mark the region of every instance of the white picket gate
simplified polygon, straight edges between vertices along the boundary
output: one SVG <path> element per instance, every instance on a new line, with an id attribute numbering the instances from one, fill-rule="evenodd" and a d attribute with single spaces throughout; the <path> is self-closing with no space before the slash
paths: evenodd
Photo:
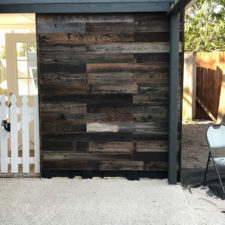
<path id="1" fill-rule="evenodd" d="M 11 127 L 9 132 L 2 125 L 0 128 L 0 174 L 19 174 L 19 164 L 23 165 L 22 166 L 22 173 L 25 174 L 31 173 L 30 168 L 30 164 L 34 165 L 34 169 L 33 173 L 40 173 L 40 154 L 39 131 L 39 119 L 38 100 L 38 96 L 35 96 L 35 102 L 34 107 L 28 107 L 28 97 L 23 95 L 22 102 L 22 106 L 18 107 L 16 103 L 17 101 L 16 96 L 12 95 L 9 100 L 10 104 L 6 105 L 6 96 L 2 95 L 0 97 L 0 124 L 4 120 L 9 120 Z M 34 140 L 34 156 L 30 157 L 30 133 L 33 132 Z M 19 156 L 19 134 L 20 129 L 22 133 L 22 154 L 23 155 Z M 33 131 L 29 131 L 29 124 L 34 121 Z M 8 169 L 8 165 L 11 165 L 11 170 Z"/>

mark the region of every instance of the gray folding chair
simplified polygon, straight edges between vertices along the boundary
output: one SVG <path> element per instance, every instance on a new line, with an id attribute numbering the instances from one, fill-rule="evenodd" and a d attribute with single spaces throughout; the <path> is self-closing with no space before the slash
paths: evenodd
<path id="1" fill-rule="evenodd" d="M 225 166 L 225 157 L 215 157 L 215 153 L 216 149 L 221 148 L 225 148 L 225 126 L 221 124 L 216 124 L 212 125 L 208 128 L 206 136 L 207 136 L 207 141 L 208 143 L 209 153 L 206 168 L 203 183 L 204 186 L 206 183 L 208 170 L 209 162 L 213 162 L 212 163 L 215 169 L 216 173 L 218 177 L 219 182 L 224 195 L 225 195 L 225 188 L 223 185 L 220 173 L 218 169 L 218 166 Z M 224 152 L 225 154 L 225 149 Z"/>

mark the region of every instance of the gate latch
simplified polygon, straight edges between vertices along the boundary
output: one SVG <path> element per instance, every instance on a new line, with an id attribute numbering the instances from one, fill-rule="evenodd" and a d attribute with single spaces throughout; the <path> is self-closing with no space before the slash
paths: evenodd
<path id="1" fill-rule="evenodd" d="M 3 126 L 6 131 L 10 132 L 10 126 L 11 124 L 6 120 L 2 120 L 2 122 L 1 126 Z"/>

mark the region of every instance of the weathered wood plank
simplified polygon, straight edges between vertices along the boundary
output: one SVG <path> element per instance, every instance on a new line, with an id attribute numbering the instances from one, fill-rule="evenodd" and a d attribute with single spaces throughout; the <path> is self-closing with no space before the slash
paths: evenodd
<path id="1" fill-rule="evenodd" d="M 75 159 L 76 160 L 65 159 L 67 160 L 43 160 L 43 169 L 46 170 L 89 170 L 110 171 L 130 171 L 132 170 L 137 171 L 141 171 L 145 170 L 144 163 L 140 161 L 141 162 L 135 161 L 87 161 L 83 161 Z M 148 165 L 148 170 L 154 169 L 153 163 L 149 164 Z"/>
<path id="2" fill-rule="evenodd" d="M 169 26 L 168 21 L 156 20 L 150 20 L 148 21 L 143 21 L 128 23 L 130 22 L 122 22 L 106 23 L 108 22 L 102 23 L 86 23 L 86 31 L 89 32 L 108 33 L 106 32 L 113 33 L 126 33 L 143 32 L 147 32 L 145 31 L 152 32 L 169 32 Z"/>
<path id="3" fill-rule="evenodd" d="M 75 108 L 74 113 L 72 111 L 71 113 L 63 111 L 62 110 L 57 112 L 58 111 L 43 111 L 42 114 L 42 121 L 55 121 L 60 120 L 73 121 L 73 123 L 94 123 L 117 122 L 132 122 L 133 120 L 133 114 L 131 113 L 115 113 L 109 112 L 108 114 L 106 113 L 85 113 L 83 109 L 84 108 Z"/>
<path id="4" fill-rule="evenodd" d="M 73 170 L 127 171 L 131 170 L 138 171 L 166 171 L 168 154 L 168 105 L 169 83 L 169 44 L 170 40 L 169 33 L 169 17 L 164 13 L 127 14 L 43 14 L 37 16 L 37 27 L 39 51 L 39 78 L 41 126 L 42 157 L 42 171 Z M 181 103 L 181 98 L 178 98 L 178 113 L 180 113 Z M 182 65 L 179 73 L 182 77 Z M 183 85 L 180 78 L 179 86 Z M 180 126 L 180 116 L 179 118 L 178 130 Z"/>
<path id="5" fill-rule="evenodd" d="M 39 51 L 41 56 L 45 55 L 57 53 L 63 53 L 69 55 L 76 55 L 85 54 L 86 52 L 86 46 L 83 44 L 68 44 L 62 43 L 64 44 L 56 43 L 51 43 L 53 44 L 47 43 L 39 42 Z"/>
<path id="6" fill-rule="evenodd" d="M 66 22 L 69 23 L 87 23 L 87 22 L 91 23 L 102 22 L 102 23 L 109 22 L 133 22 L 134 20 L 134 15 L 130 14 L 111 14 L 93 14 L 95 13 L 89 14 L 74 14 L 69 13 L 65 14 L 38 14 L 38 22 L 39 24 L 52 23 L 52 24 L 57 23 L 62 23 L 62 24 Z M 160 20 L 160 17 L 157 18 Z"/>
<path id="7" fill-rule="evenodd" d="M 105 63 L 107 64 L 87 64 L 87 73 L 112 73 L 110 72 L 116 73 L 120 72 L 127 73 L 148 73 L 149 71 L 153 72 L 168 72 L 169 66 L 169 64 L 167 63 L 147 63 L 143 64 L 129 63 L 113 63 L 109 64 Z"/>
<path id="8" fill-rule="evenodd" d="M 134 94 L 132 93 L 137 93 L 138 89 L 137 83 L 134 80 L 133 74 L 127 73 L 88 73 L 87 81 L 89 85 L 90 89 L 89 88 L 90 93 L 96 94 L 101 93 L 129 93 Z"/>
<path id="9" fill-rule="evenodd" d="M 127 132 L 144 133 L 148 133 L 150 134 L 156 132 L 154 133 L 161 132 L 167 132 L 168 126 L 168 121 L 166 120 L 164 121 L 159 122 L 153 121 L 149 122 L 145 122 L 139 123 L 141 122 L 129 123 L 87 123 L 87 132 L 112 132 Z"/>
<path id="10" fill-rule="evenodd" d="M 143 105 L 133 106 L 133 117 L 135 122 L 149 122 L 153 121 L 157 123 L 161 123 L 163 121 L 168 121 L 168 107 L 167 105 L 161 106 L 158 105 L 156 106 Z"/>
<path id="11" fill-rule="evenodd" d="M 58 151 L 63 152 L 63 151 L 67 152 L 71 151 L 80 152 L 87 152 L 89 148 L 89 143 L 87 142 L 81 142 L 74 140 L 68 140 L 58 139 L 60 140 L 55 139 L 53 140 L 43 139 L 42 142 L 42 151 Z"/>
<path id="12" fill-rule="evenodd" d="M 133 54 L 108 54 L 110 53 L 98 55 L 94 54 L 87 54 L 81 53 L 83 54 L 78 54 L 75 50 L 73 55 L 70 51 L 70 54 L 55 54 L 55 52 L 45 52 L 41 54 L 41 56 L 40 63 L 45 64 L 73 64 L 77 65 L 81 64 L 82 65 L 90 63 L 100 63 L 98 62 L 105 63 L 134 63 L 135 61 Z"/>
<path id="13" fill-rule="evenodd" d="M 123 43 L 101 44 L 60 44 L 54 43 L 52 44 L 40 43 L 40 48 L 41 46 L 40 52 L 41 54 L 49 52 L 63 52 L 66 54 L 79 54 L 89 53 L 102 54 L 111 53 L 115 54 L 124 53 L 169 53 L 169 42 L 146 42 L 142 43 L 138 42 L 125 43 L 121 42 Z"/>
<path id="14" fill-rule="evenodd" d="M 169 53 L 136 53 L 134 54 L 134 58 L 137 64 L 138 63 L 149 63 L 156 62 L 156 63 L 160 62 L 169 63 Z"/>
<path id="15" fill-rule="evenodd" d="M 139 152 L 168 152 L 168 141 L 166 140 L 152 140 L 148 141 L 137 141 L 136 144 L 136 151 Z"/>
<path id="16" fill-rule="evenodd" d="M 52 112 L 52 115 L 57 114 L 57 112 L 63 112 L 75 114 L 83 114 L 87 113 L 87 109 L 86 104 L 81 103 L 79 104 L 71 102 L 61 103 L 62 102 L 54 103 L 42 103 L 41 101 L 40 105 L 40 109 L 43 113 L 46 112 Z"/>
<path id="17" fill-rule="evenodd" d="M 144 43 L 140 43 L 136 42 L 138 43 L 134 43 L 124 44 L 125 43 L 117 44 L 118 43 L 110 44 L 102 44 L 94 45 L 92 44 L 88 45 L 86 49 L 88 53 L 91 52 L 89 53 L 95 52 L 96 54 L 100 54 L 108 52 L 113 53 L 165 53 L 169 52 L 169 43 L 165 42 L 154 42 Z"/>
<path id="18" fill-rule="evenodd" d="M 45 96 L 54 96 L 56 95 L 65 96 L 77 94 L 78 95 L 84 95 L 88 93 L 88 86 L 85 84 L 60 84 L 57 83 L 53 84 L 46 84 L 41 86 L 40 89 L 40 95 Z"/>
<path id="19" fill-rule="evenodd" d="M 136 83 L 126 84 L 120 84 L 114 83 L 116 84 L 90 84 L 89 87 L 89 93 L 94 94 L 119 94 L 123 93 L 130 94 L 134 94 L 138 92 L 138 87 Z"/>
<path id="20" fill-rule="evenodd" d="M 127 152 L 131 153 L 134 149 L 134 147 L 133 142 L 107 142 L 101 141 L 103 142 L 96 142 L 93 141 L 89 142 L 89 152 L 97 152 L 104 153 L 112 152 L 114 153 Z"/>
<path id="21" fill-rule="evenodd" d="M 124 152 L 122 153 L 99 153 L 91 152 L 93 153 L 87 152 L 79 152 L 81 153 L 75 152 L 59 152 L 49 151 L 45 151 L 43 154 L 43 159 L 46 160 L 55 160 L 74 159 L 84 161 L 84 160 L 107 161 L 113 161 L 111 160 L 118 161 L 125 160 L 130 161 L 131 159 L 131 154 L 129 153 Z"/>
<path id="22" fill-rule="evenodd" d="M 163 73 L 157 72 L 148 72 L 150 73 L 146 73 L 134 74 L 134 81 L 138 84 L 167 84 L 168 86 L 169 80 L 169 73 L 167 72 L 161 72 Z"/>
<path id="23" fill-rule="evenodd" d="M 113 33 L 99 33 L 95 32 L 97 33 L 60 33 L 56 34 L 48 33 L 39 33 L 39 39 L 41 43 L 45 43 L 70 44 L 96 44 L 103 43 L 122 42 L 132 42 L 134 41 L 134 37 L 132 33 L 122 33 L 124 34 L 118 33 L 119 34 Z"/>
<path id="24" fill-rule="evenodd" d="M 133 132 L 134 130 L 134 124 L 132 123 L 87 123 L 87 132 Z"/>
<path id="25" fill-rule="evenodd" d="M 67 133 L 65 134 L 71 133 L 75 133 L 86 132 L 86 124 L 74 123 L 71 121 L 63 121 L 57 120 L 59 121 L 42 121 L 41 125 L 42 129 L 42 133 Z"/>
<path id="26" fill-rule="evenodd" d="M 82 23 L 70 23 L 68 22 L 63 24 L 57 23 L 45 23 L 41 24 L 39 23 L 37 24 L 37 28 L 40 33 L 77 33 L 77 32 L 81 33 L 86 31 L 86 24 Z"/>
<path id="27" fill-rule="evenodd" d="M 77 83 L 85 83 L 86 81 L 86 73 L 71 73 L 67 71 L 59 72 L 48 72 L 44 71 L 46 72 L 42 72 L 39 77 L 39 82 L 40 86 L 42 85 L 54 83 L 61 83 L 63 82 L 64 84 Z"/>
<path id="28" fill-rule="evenodd" d="M 133 83 L 134 81 L 134 74 L 132 73 L 126 73 L 122 72 L 118 73 L 112 72 L 110 73 L 88 73 L 87 76 L 87 80 L 88 84 L 122 84 Z"/>
<path id="29" fill-rule="evenodd" d="M 97 132 L 91 133 L 76 133 L 70 134 L 72 133 L 64 134 L 66 133 L 57 134 L 53 132 L 53 133 L 44 134 L 43 132 L 42 136 L 42 140 L 53 140 L 51 141 L 58 140 L 62 140 L 73 141 L 75 140 L 79 142 L 97 141 L 101 141 L 103 140 L 107 142 L 129 142 L 133 140 L 132 133 L 130 132 L 101 132 L 95 133 Z"/>
<path id="30" fill-rule="evenodd" d="M 95 106 L 101 105 L 108 106 L 120 106 L 126 104 L 126 105 L 130 105 L 133 103 L 133 99 L 131 94 L 119 94 L 115 95 L 111 94 L 105 94 L 103 95 L 66 95 L 60 96 L 62 95 L 46 96 L 48 95 L 44 96 L 40 95 L 40 98 L 42 102 L 50 102 L 54 103 L 61 102 L 68 102 L 81 103 L 85 103 L 89 105 L 87 107 L 94 105 Z"/>
<path id="31" fill-rule="evenodd" d="M 160 102 L 168 102 L 168 98 L 169 90 L 168 86 L 164 85 L 164 86 L 154 84 L 152 85 L 148 84 L 146 85 L 142 84 L 139 88 L 139 95 L 134 95 L 133 98 L 133 102 L 136 103 L 140 103 L 145 104 L 143 103 Z"/>

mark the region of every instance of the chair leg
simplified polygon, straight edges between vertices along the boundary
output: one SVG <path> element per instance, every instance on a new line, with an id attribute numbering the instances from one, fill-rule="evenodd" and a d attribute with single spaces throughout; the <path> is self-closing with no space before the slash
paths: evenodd
<path id="1" fill-rule="evenodd" d="M 217 167 L 213 157 L 212 156 L 212 161 L 214 166 L 219 180 L 221 187 L 222 190 L 225 195 L 225 191 L 221 178 Z"/>
<path id="2" fill-rule="evenodd" d="M 203 186 L 207 185 L 206 184 L 207 176 L 208 171 L 208 167 L 210 159 L 210 153 L 209 153 L 206 167 L 204 178 L 203 182 Z"/>

